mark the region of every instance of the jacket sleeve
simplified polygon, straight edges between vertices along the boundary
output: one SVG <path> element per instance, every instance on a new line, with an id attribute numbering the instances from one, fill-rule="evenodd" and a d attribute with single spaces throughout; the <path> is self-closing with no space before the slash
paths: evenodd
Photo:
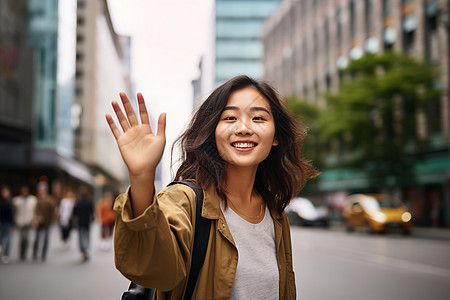
<path id="1" fill-rule="evenodd" d="M 167 291 L 175 288 L 187 276 L 190 266 L 193 235 L 193 230 L 195 206 L 195 192 L 187 186 L 177 184 L 166 188 L 153 198 L 152 204 L 139 216 L 133 218 L 129 189 L 117 198 L 114 205 L 114 209 L 117 215 L 114 238 L 115 258 L 116 268 L 126 277 L 132 281 L 146 287 L 156 288 L 162 291 Z"/>

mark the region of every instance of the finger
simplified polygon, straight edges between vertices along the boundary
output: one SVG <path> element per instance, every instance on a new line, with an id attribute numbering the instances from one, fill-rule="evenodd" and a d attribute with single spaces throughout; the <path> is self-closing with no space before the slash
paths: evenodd
<path id="1" fill-rule="evenodd" d="M 112 133 L 117 141 L 121 134 L 119 130 L 115 124 L 115 123 L 111 115 L 110 114 L 106 114 L 105 116 L 108 124 Z"/>
<path id="2" fill-rule="evenodd" d="M 166 119 L 166 113 L 163 113 L 159 116 L 158 121 L 157 136 L 165 137 Z"/>
<path id="3" fill-rule="evenodd" d="M 124 131 L 125 132 L 130 129 L 130 127 L 127 120 L 120 107 L 117 101 L 112 101 L 112 105 L 119 122 L 119 123 Z"/>
<path id="4" fill-rule="evenodd" d="M 137 96 L 139 107 L 139 112 L 142 124 L 149 124 L 149 119 L 148 114 L 143 96 L 141 93 L 138 93 Z"/>
<path id="5" fill-rule="evenodd" d="M 128 98 L 124 92 L 120 92 L 120 97 L 121 99 L 127 115 L 129 124 L 132 126 L 138 125 L 138 121 L 136 115 L 132 106 Z"/>

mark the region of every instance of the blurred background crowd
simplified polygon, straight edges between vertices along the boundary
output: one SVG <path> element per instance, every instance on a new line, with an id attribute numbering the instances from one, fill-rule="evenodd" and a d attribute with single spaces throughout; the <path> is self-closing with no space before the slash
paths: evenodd
<path id="1" fill-rule="evenodd" d="M 36 185 L 36 195 L 31 194 L 29 185 L 20 185 L 19 194 L 13 196 L 11 188 L 5 185 L 1 187 L 0 206 L 0 254 L 1 262 L 7 265 L 10 261 L 12 242 L 18 242 L 14 249 L 18 249 L 17 255 L 12 255 L 22 262 L 28 260 L 46 262 L 50 240 L 50 232 L 54 226 L 60 231 L 60 247 L 67 251 L 71 246 L 71 231 L 75 228 L 78 232 L 77 243 L 83 262 L 89 260 L 91 249 L 90 245 L 91 225 L 96 219 L 101 226 L 100 249 L 108 252 L 112 243 L 112 237 L 115 220 L 115 213 L 113 209 L 113 194 L 110 190 L 105 191 L 102 198 L 95 202 L 93 201 L 89 187 L 85 185 L 81 185 L 76 192 L 69 188 L 59 201 L 49 191 L 48 182 L 42 181 Z M 12 240 L 13 233 L 18 237 Z"/>

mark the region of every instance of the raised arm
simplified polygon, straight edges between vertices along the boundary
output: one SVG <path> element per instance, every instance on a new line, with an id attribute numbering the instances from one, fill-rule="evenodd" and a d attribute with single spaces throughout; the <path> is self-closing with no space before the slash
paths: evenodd
<path id="1" fill-rule="evenodd" d="M 130 185 L 133 213 L 135 217 L 139 215 L 151 204 L 154 193 L 154 188 L 155 170 L 162 156 L 165 145 L 165 136 L 166 116 L 165 112 L 159 116 L 156 136 L 153 133 L 149 124 L 149 118 L 142 94 L 137 94 L 141 124 L 140 124 L 132 107 L 125 93 L 121 92 L 120 96 L 126 115 L 124 113 L 116 101 L 112 101 L 112 105 L 123 133 L 116 125 L 110 114 L 106 114 L 106 119 L 113 134 L 116 140 L 123 159 L 128 169 L 130 181 Z"/>

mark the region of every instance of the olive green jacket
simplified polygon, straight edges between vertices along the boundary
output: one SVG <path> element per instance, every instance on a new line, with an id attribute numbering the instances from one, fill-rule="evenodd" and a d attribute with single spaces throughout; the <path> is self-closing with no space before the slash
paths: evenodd
<path id="1" fill-rule="evenodd" d="M 126 277 L 132 281 L 146 287 L 153 287 L 157 289 L 157 299 L 182 299 L 187 282 L 186 278 L 189 273 L 191 260 L 195 219 L 195 192 L 186 185 L 177 184 L 166 188 L 153 198 L 153 202 L 142 215 L 133 219 L 129 191 L 117 197 L 114 207 L 117 215 L 114 243 L 116 268 Z M 238 260 L 238 253 L 233 239 L 221 210 L 218 195 L 213 187 L 204 191 L 204 201 L 202 211 L 202 216 L 211 220 L 211 229 L 208 247 L 203 266 L 199 275 L 192 299 L 229 299 L 231 294 Z M 280 280 L 279 287 L 280 299 L 296 299 L 295 280 L 292 263 L 292 253 L 289 223 L 284 211 L 282 215 L 271 212 L 274 222 L 276 246 Z"/>

